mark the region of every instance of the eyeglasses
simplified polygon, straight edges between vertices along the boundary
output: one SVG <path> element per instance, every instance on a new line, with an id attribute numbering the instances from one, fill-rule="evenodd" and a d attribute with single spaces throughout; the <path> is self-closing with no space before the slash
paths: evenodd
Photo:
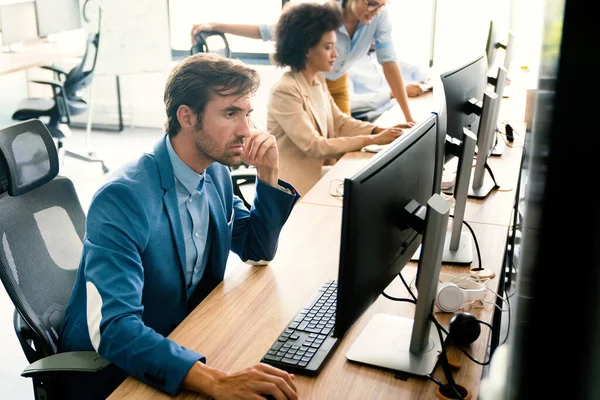
<path id="1" fill-rule="evenodd" d="M 367 5 L 367 10 L 370 12 L 376 11 L 384 8 L 387 4 L 387 3 L 380 4 L 380 3 L 374 1 L 364 0 L 362 1 Z"/>

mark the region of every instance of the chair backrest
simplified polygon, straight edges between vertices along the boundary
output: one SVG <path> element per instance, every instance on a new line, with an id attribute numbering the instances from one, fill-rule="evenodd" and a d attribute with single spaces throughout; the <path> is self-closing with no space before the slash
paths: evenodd
<path id="1" fill-rule="evenodd" d="M 100 32 L 88 34 L 87 41 L 86 50 L 79 64 L 72 68 L 68 74 L 63 85 L 65 92 L 66 98 L 79 97 L 78 93 L 92 82 L 97 59 L 100 36 Z"/>
<path id="2" fill-rule="evenodd" d="M 56 353 L 60 330 L 64 314 L 75 280 L 81 254 L 86 217 L 72 183 L 68 178 L 57 176 L 59 168 L 57 150 L 49 131 L 41 121 L 36 119 L 23 122 L 0 131 L 0 232 L 0 278 L 18 313 L 28 326 L 34 346 L 35 358 L 41 358 Z M 34 361 L 24 346 L 24 350 L 30 362 Z"/>
<path id="3" fill-rule="evenodd" d="M 202 31 L 195 35 L 196 44 L 190 48 L 190 54 L 192 55 L 198 53 L 206 52 L 215 53 L 228 58 L 231 57 L 231 53 L 228 41 L 225 34 L 215 31 Z"/>

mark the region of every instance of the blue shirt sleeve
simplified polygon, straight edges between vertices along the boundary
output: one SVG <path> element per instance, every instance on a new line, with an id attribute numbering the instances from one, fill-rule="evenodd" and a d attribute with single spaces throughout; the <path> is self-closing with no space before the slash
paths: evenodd
<path id="1" fill-rule="evenodd" d="M 389 11 L 385 8 L 379 16 L 377 23 L 378 24 L 375 30 L 374 36 L 375 42 L 375 50 L 377 57 L 379 63 L 390 62 L 396 62 L 397 60 L 392 39 L 392 25 L 389 16 Z"/>
<path id="2" fill-rule="evenodd" d="M 262 41 L 272 41 L 273 39 L 273 35 L 272 33 L 276 25 L 272 24 L 259 24 L 258 27 Z"/>

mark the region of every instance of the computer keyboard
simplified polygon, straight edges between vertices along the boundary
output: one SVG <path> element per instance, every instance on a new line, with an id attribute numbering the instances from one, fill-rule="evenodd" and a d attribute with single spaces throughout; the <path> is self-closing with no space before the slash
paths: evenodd
<path id="1" fill-rule="evenodd" d="M 338 339 L 333 337 L 337 292 L 337 281 L 329 280 L 320 287 L 318 291 L 286 327 L 260 361 L 292 373 L 303 375 L 313 376 L 317 374 L 337 344 Z"/>

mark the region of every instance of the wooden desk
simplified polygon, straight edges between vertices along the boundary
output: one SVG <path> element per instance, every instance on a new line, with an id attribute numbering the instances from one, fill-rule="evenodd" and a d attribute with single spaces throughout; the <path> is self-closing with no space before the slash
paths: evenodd
<path id="1" fill-rule="evenodd" d="M 522 146 L 516 144 L 513 148 L 507 147 L 501 157 L 489 156 L 488 163 L 500 188 L 493 191 L 484 199 L 469 198 L 464 217 L 465 221 L 470 222 L 486 223 L 506 226 L 510 225 L 510 220 L 522 155 Z M 376 153 L 360 152 L 352 152 L 344 155 L 300 201 L 304 203 L 337 207 L 343 207 L 343 198 L 333 196 L 336 192 L 336 186 L 343 183 L 343 179 L 352 176 L 362 169 Z"/>
<path id="2" fill-rule="evenodd" d="M 326 279 L 336 279 L 339 254 L 342 208 L 298 203 L 282 232 L 277 256 L 267 267 L 257 267 L 241 263 L 183 322 L 169 337 L 178 343 L 206 355 L 209 365 L 228 371 L 237 371 L 257 363 L 293 317 Z M 354 325 L 342 340 L 318 376 L 313 378 L 296 376 L 300 399 L 328 399 L 335 400 L 404 398 L 409 399 L 434 398 L 435 384 L 426 379 L 412 378 L 406 381 L 395 379 L 393 372 L 369 366 L 359 365 L 346 360 L 345 354 L 372 316 L 380 312 L 410 317 L 414 314 L 414 305 L 399 303 L 380 297 Z M 497 244 L 506 239 L 507 228 L 488 224 L 472 224 L 478 236 L 482 238 L 481 252 L 486 264 L 499 270 L 503 257 L 504 247 Z M 111 395 L 108 399 L 167 399 L 171 397 L 130 377 Z M 461 356 L 463 365 L 454 375 L 458 383 L 468 388 L 476 399 L 483 368 Z M 479 360 L 484 360 L 490 333 L 482 328 L 482 334 L 472 347 L 472 355 Z M 490 304 L 483 308 L 472 307 L 465 309 L 481 319 L 491 322 L 494 307 Z M 389 295 L 408 296 L 397 278 L 386 291 Z M 402 273 L 409 282 L 415 274 L 415 263 L 410 263 Z M 185 399 L 206 398 L 196 393 L 183 392 L 176 398 Z M 465 268 L 444 266 L 442 271 L 461 273 Z M 445 382 L 441 368 L 437 366 L 433 375 Z M 448 323 L 451 314 L 438 315 L 441 324 Z M 495 297 L 489 292 L 486 300 L 493 302 Z"/>
<path id="3" fill-rule="evenodd" d="M 194 311 L 168 337 L 184 346 L 204 354 L 209 365 L 227 371 L 237 371 L 255 364 L 259 361 L 289 322 L 326 280 L 337 279 L 342 215 L 342 198 L 330 196 L 330 182 L 352 175 L 364 166 L 373 153 L 358 153 L 346 154 L 295 207 L 282 232 L 276 257 L 268 266 L 258 267 L 240 263 Z M 296 383 L 301 399 L 329 400 L 380 399 L 401 398 L 412 399 L 435 398 L 436 384 L 424 378 L 411 378 L 406 381 L 395 379 L 392 371 L 351 362 L 344 356 L 373 315 L 380 312 L 411 318 L 414 314 L 414 305 L 390 301 L 380 296 L 344 336 L 318 376 L 312 378 L 296 375 Z M 484 267 L 495 271 L 496 277 L 487 284 L 494 291 L 498 287 L 508 232 L 514 190 L 509 192 L 500 192 L 482 201 L 470 200 L 471 225 L 478 239 Z M 167 399 L 171 397 L 131 377 L 116 389 L 109 399 Z M 508 148 L 503 156 L 489 161 L 503 188 L 517 179 L 520 149 Z M 453 372 L 456 382 L 468 388 L 473 399 L 477 399 L 483 367 L 469 360 L 461 353 L 455 351 L 462 364 L 461 368 Z M 485 361 L 491 333 L 483 327 L 479 339 L 471 345 L 471 354 L 476 360 Z M 491 324 L 495 308 L 494 304 L 487 304 L 481 308 L 470 304 L 462 309 Z M 396 278 L 386 290 L 387 295 L 407 297 L 407 293 L 400 280 Z M 410 262 L 402 272 L 408 282 L 415 276 L 416 263 Z M 466 272 L 465 267 L 443 264 L 442 272 L 459 274 Z M 200 394 L 184 391 L 176 398 L 187 399 L 206 398 Z M 440 323 L 447 324 L 453 314 L 435 313 Z M 439 365 L 432 374 L 441 381 L 447 382 Z M 493 303 L 497 300 L 492 292 L 488 292 L 485 300 Z M 478 266 L 476 259 L 472 266 Z"/>
<path id="4" fill-rule="evenodd" d="M 48 65 L 67 58 L 80 57 L 84 54 L 86 41 L 84 36 L 75 31 L 72 35 L 65 36 L 63 40 L 56 42 L 49 42 L 41 41 L 25 45 L 23 52 L 11 53 L 0 53 L 0 75 L 12 73 L 14 72 L 44 65 Z"/>

